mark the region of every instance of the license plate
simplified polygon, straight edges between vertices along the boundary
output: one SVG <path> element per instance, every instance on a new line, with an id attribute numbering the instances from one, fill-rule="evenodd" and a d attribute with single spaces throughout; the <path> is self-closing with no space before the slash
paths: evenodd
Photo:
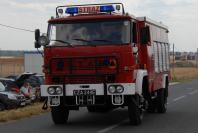
<path id="1" fill-rule="evenodd" d="M 96 90 L 74 90 L 73 92 L 74 96 L 83 96 L 96 95 Z"/>
<path id="2" fill-rule="evenodd" d="M 26 104 L 27 103 L 23 102 L 22 101 L 21 106 L 25 106 Z"/>

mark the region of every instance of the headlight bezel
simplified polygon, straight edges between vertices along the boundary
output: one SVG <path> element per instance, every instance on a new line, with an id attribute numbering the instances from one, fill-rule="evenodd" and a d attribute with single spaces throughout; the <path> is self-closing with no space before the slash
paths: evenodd
<path id="1" fill-rule="evenodd" d="M 49 95 L 61 95 L 63 92 L 63 88 L 60 86 L 52 86 L 48 87 L 47 91 Z"/>
<path id="2" fill-rule="evenodd" d="M 124 92 L 124 86 L 120 85 L 110 85 L 108 88 L 108 92 L 112 94 L 120 94 Z M 114 88 L 114 91 L 111 90 Z"/>

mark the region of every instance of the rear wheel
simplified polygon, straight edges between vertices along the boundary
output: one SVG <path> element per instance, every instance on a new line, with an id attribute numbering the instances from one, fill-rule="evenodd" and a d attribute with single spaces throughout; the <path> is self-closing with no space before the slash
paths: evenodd
<path id="1" fill-rule="evenodd" d="M 165 93 L 165 89 L 161 88 L 163 89 L 160 89 L 157 93 L 157 109 L 158 113 L 165 113 L 167 110 L 167 97 Z"/>
<path id="2" fill-rule="evenodd" d="M 6 108 L 4 104 L 2 103 L 0 103 L 0 111 L 4 111 Z"/>
<path id="3" fill-rule="evenodd" d="M 57 107 L 51 107 L 51 114 L 53 122 L 58 125 L 61 124 L 66 124 L 68 120 L 69 112 L 70 111 L 63 106 L 61 105 Z"/>
<path id="4" fill-rule="evenodd" d="M 131 100 L 128 104 L 128 109 L 129 117 L 131 124 L 136 125 L 140 125 L 143 118 L 143 112 L 140 106 L 140 96 L 136 95 L 137 96 L 133 96 L 132 95 Z"/>
<path id="5" fill-rule="evenodd" d="M 148 108 L 146 109 L 148 113 L 155 113 L 156 107 L 156 99 L 149 99 L 148 102 Z"/>

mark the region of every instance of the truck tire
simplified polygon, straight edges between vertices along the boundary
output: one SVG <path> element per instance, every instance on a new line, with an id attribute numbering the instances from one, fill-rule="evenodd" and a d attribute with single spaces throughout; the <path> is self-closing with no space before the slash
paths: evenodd
<path id="1" fill-rule="evenodd" d="M 143 112 L 141 108 L 139 107 L 140 105 L 140 98 L 137 94 L 136 96 L 132 96 L 131 99 L 131 101 L 129 101 L 128 106 L 128 110 L 130 122 L 132 125 L 140 125 L 142 121 L 143 116 Z"/>
<path id="2" fill-rule="evenodd" d="M 6 108 L 4 104 L 2 103 L 0 103 L 0 111 L 4 111 Z"/>
<path id="3" fill-rule="evenodd" d="M 145 110 L 149 113 L 155 113 L 156 109 L 156 100 L 154 99 L 149 99 L 148 102 L 148 108 Z"/>
<path id="4" fill-rule="evenodd" d="M 61 106 L 55 107 L 51 107 L 51 113 L 52 119 L 54 123 L 54 124 L 58 125 L 62 124 L 66 124 L 68 120 L 69 112 L 69 110 L 64 107 L 60 105 Z"/>
<path id="5" fill-rule="evenodd" d="M 165 89 L 163 88 L 159 90 L 158 89 L 157 96 L 157 112 L 160 113 L 166 113 L 167 109 L 167 97 L 165 93 Z"/>

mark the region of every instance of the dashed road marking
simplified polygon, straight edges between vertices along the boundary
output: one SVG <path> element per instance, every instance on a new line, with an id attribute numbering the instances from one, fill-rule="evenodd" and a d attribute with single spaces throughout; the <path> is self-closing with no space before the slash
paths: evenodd
<path id="1" fill-rule="evenodd" d="M 98 131 L 97 133 L 105 133 L 115 128 L 128 121 L 128 119 L 122 121 L 121 122 L 114 125 L 108 127 L 104 129 Z"/>
<path id="2" fill-rule="evenodd" d="M 173 82 L 168 84 L 170 85 L 170 86 L 179 84 L 179 82 Z"/>
<path id="3" fill-rule="evenodd" d="M 192 95 L 198 93 L 198 90 L 194 91 L 187 94 Z"/>
<path id="4" fill-rule="evenodd" d="M 173 99 L 174 102 L 182 99 L 186 97 L 186 95 L 182 95 L 184 96 L 181 96 L 177 98 Z"/>

